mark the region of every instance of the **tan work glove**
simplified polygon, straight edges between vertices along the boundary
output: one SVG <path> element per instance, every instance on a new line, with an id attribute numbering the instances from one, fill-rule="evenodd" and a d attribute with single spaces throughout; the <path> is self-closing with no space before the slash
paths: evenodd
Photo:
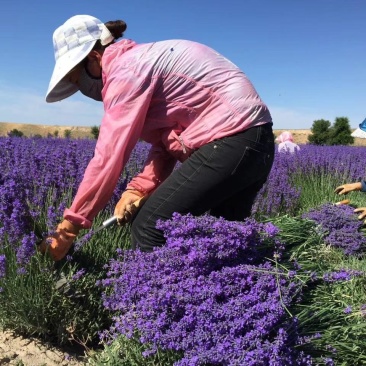
<path id="1" fill-rule="evenodd" d="M 358 183 L 354 183 L 346 184 L 342 185 L 336 188 L 334 192 L 340 194 L 338 195 L 346 194 L 353 191 L 360 191 L 362 187 L 361 182 L 356 182 Z"/>
<path id="2" fill-rule="evenodd" d="M 133 217 L 145 202 L 149 196 L 144 196 L 144 194 L 136 190 L 127 190 L 122 194 L 121 198 L 115 207 L 114 216 L 117 216 L 117 221 L 118 225 L 122 225 L 131 221 Z"/>
<path id="3" fill-rule="evenodd" d="M 341 201 L 340 201 L 334 204 L 338 206 L 341 205 L 345 205 L 350 204 L 350 200 L 346 199 Z"/>
<path id="4" fill-rule="evenodd" d="M 42 254 L 48 253 L 54 261 L 58 261 L 64 258 L 70 249 L 75 239 L 79 232 L 80 228 L 77 226 L 66 220 L 62 220 L 64 221 L 58 225 L 55 233 L 51 236 L 43 240 L 39 246 L 38 245 L 38 249 Z"/>
<path id="5" fill-rule="evenodd" d="M 358 219 L 363 220 L 365 220 L 364 222 L 366 225 L 366 220 L 365 221 L 366 216 L 366 207 L 360 207 L 362 208 L 358 208 L 354 210 L 355 213 L 359 213 Z"/>

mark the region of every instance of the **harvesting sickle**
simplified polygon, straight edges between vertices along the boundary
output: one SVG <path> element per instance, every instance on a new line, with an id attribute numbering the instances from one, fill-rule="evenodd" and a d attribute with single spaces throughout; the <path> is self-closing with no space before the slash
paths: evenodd
<path id="1" fill-rule="evenodd" d="M 59 224 L 54 235 L 44 239 L 39 243 L 37 243 L 37 247 L 40 252 L 44 254 L 48 253 L 54 261 L 58 261 L 65 257 L 73 245 L 84 241 L 84 240 L 104 229 L 112 226 L 117 223 L 119 225 L 128 224 L 134 216 L 146 201 L 147 197 L 142 197 L 126 207 L 122 214 L 117 214 L 106 220 L 100 226 L 95 229 L 90 230 L 90 232 L 81 237 L 76 243 L 74 243 L 80 229 L 65 219 L 61 224 Z"/>

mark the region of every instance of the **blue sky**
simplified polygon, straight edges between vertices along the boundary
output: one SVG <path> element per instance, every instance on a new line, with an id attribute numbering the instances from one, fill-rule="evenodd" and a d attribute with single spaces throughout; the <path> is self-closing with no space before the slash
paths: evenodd
<path id="1" fill-rule="evenodd" d="M 52 38 L 53 31 L 71 16 L 78 14 L 92 15 L 103 21 L 122 19 L 129 25 L 124 36 L 141 43 L 177 38 L 194 40 L 208 45 L 230 59 L 246 73 L 271 111 L 275 129 L 309 129 L 314 120 L 323 118 L 333 122 L 336 117 L 348 117 L 353 129 L 366 117 L 366 37 L 365 26 L 366 0 L 203 0 L 136 0 L 127 2 L 121 1 L 67 0 L 57 1 L 35 0 L 3 0 L 1 5 L 0 26 L 2 45 L 0 61 L 0 122 L 28 123 L 65 126 L 90 126 L 99 125 L 103 114 L 103 105 L 78 93 L 63 101 L 49 104 L 45 102 L 45 95 L 54 65 Z"/>

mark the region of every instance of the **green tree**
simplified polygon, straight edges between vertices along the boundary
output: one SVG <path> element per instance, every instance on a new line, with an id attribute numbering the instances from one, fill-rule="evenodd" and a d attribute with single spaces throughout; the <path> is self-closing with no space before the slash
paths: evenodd
<path id="1" fill-rule="evenodd" d="M 24 135 L 23 132 L 17 129 L 15 129 L 11 130 L 9 133 L 8 131 L 8 136 L 11 137 L 22 137 Z"/>
<path id="2" fill-rule="evenodd" d="M 348 118 L 344 117 L 337 117 L 335 120 L 334 125 L 331 127 L 329 135 L 329 139 L 328 144 L 331 145 L 349 145 L 354 143 L 354 139 L 351 135 L 352 132 L 350 126 Z"/>
<path id="3" fill-rule="evenodd" d="M 65 129 L 64 132 L 64 137 L 66 138 L 70 138 L 71 136 L 71 130 L 69 129 Z"/>
<path id="4" fill-rule="evenodd" d="M 99 135 L 100 129 L 98 126 L 95 126 L 91 127 L 91 133 L 95 139 L 98 139 Z"/>
<path id="5" fill-rule="evenodd" d="M 57 130 L 55 130 L 53 134 L 54 137 L 58 137 L 59 135 L 59 131 Z"/>
<path id="6" fill-rule="evenodd" d="M 312 144 L 319 145 L 326 145 L 328 142 L 330 133 L 330 129 L 331 123 L 327 120 L 321 119 L 319 120 L 315 120 L 312 125 L 311 129 L 312 135 L 311 133 L 308 137 L 308 141 Z"/>

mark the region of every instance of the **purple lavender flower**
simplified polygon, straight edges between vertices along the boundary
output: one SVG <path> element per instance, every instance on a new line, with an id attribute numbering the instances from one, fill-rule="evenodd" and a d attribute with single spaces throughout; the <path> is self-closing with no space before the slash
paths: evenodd
<path id="1" fill-rule="evenodd" d="M 6 275 L 6 256 L 4 255 L 0 255 L 0 279 L 5 277 Z"/>
<path id="2" fill-rule="evenodd" d="M 72 281 L 76 281 L 83 277 L 85 275 L 86 271 L 85 269 L 81 269 L 77 271 L 72 277 Z"/>
<path id="3" fill-rule="evenodd" d="M 81 238 L 76 241 L 74 246 L 74 250 L 75 252 L 80 250 L 84 245 L 86 243 L 90 240 L 94 233 L 93 230 L 91 230 L 87 233 Z"/>
<path id="4" fill-rule="evenodd" d="M 213 364 L 238 365 L 258 365 L 258 359 L 264 364 L 282 365 L 287 364 L 310 364 L 309 358 L 297 352 L 295 346 L 298 340 L 295 336 L 297 322 L 289 317 L 286 308 L 292 304 L 299 294 L 301 285 L 288 279 L 285 275 L 263 259 L 263 253 L 272 254 L 279 248 L 274 236 L 277 231 L 270 225 L 264 225 L 250 219 L 242 223 L 226 221 L 209 216 L 197 217 L 174 214 L 172 220 L 158 223 L 158 227 L 163 230 L 167 240 L 167 244 L 151 253 L 120 251 L 120 257 L 111 261 L 107 277 L 102 283 L 106 290 L 103 296 L 105 308 L 115 313 L 114 323 L 110 331 L 115 336 L 122 334 L 130 338 L 138 332 L 140 342 L 149 345 L 146 355 L 159 349 L 180 351 L 185 355 L 175 366 Z"/>
<path id="5" fill-rule="evenodd" d="M 333 359 L 329 358 L 324 358 L 323 361 L 326 366 L 334 366 L 335 364 Z"/>
<path id="6" fill-rule="evenodd" d="M 17 262 L 20 266 L 24 266 L 28 264 L 30 259 L 35 253 L 36 249 L 35 244 L 37 240 L 37 238 L 34 233 L 30 233 L 29 235 L 25 235 L 21 241 L 21 245 L 17 248 L 16 252 L 17 258 Z"/>
<path id="7" fill-rule="evenodd" d="M 6 137 L 0 137 L 0 243 L 8 243 L 13 248 L 17 255 L 17 261 L 20 266 L 25 266 L 34 252 L 34 244 L 41 238 L 51 233 L 62 218 L 63 210 L 69 206 L 70 197 L 75 195 L 89 161 L 93 156 L 95 145 L 95 140 L 84 139 L 80 140 L 49 138 L 38 139 L 34 138 L 23 139 Z M 141 168 L 147 155 L 150 145 L 145 143 L 138 143 L 116 186 L 113 196 L 105 210 L 111 211 L 128 182 Z M 39 227 L 39 221 L 45 222 L 46 227 Z M 46 220 L 41 216 L 46 214 Z"/>
<path id="8" fill-rule="evenodd" d="M 360 255 L 366 249 L 366 237 L 360 230 L 362 226 L 362 222 L 360 222 L 354 212 L 352 207 L 346 205 L 338 206 L 330 204 L 325 204 L 317 208 L 312 209 L 301 217 L 310 219 L 316 222 L 320 226 L 320 230 L 324 237 L 324 241 L 330 246 L 341 249 L 346 255 Z"/>
<path id="9" fill-rule="evenodd" d="M 348 281 L 352 279 L 352 278 L 364 276 L 366 274 L 362 271 L 360 271 L 348 269 L 340 269 L 340 270 L 332 272 L 327 272 L 323 274 L 323 280 L 326 282 L 331 283 L 341 281 Z"/>
<path id="10" fill-rule="evenodd" d="M 298 211 L 299 199 L 301 190 L 293 185 L 290 178 L 295 166 L 290 156 L 284 159 L 278 154 L 276 154 L 273 167 L 267 181 L 259 193 L 252 207 L 252 215 L 257 216 L 263 215 L 268 216 L 277 215 L 283 213 L 294 214 Z"/>
<path id="11" fill-rule="evenodd" d="M 330 175 L 341 182 L 348 181 L 360 181 L 364 176 L 364 162 L 366 159 L 366 150 L 363 148 L 357 148 L 353 146 L 325 146 L 303 145 L 299 154 L 280 154 L 276 153 L 272 170 L 268 179 L 256 199 L 252 209 L 252 214 L 256 216 L 275 216 L 279 214 L 284 214 L 297 215 L 301 208 L 300 204 L 301 186 L 296 184 L 296 177 L 299 176 L 304 178 L 313 176 L 326 177 Z"/>
<path id="12" fill-rule="evenodd" d="M 364 305 L 361 305 L 360 309 L 361 313 L 362 316 L 366 316 L 366 304 L 362 304 Z"/>
<path id="13" fill-rule="evenodd" d="M 330 345 L 326 345 L 325 349 L 326 347 L 326 351 L 327 350 L 334 354 L 338 353 L 337 352 L 337 350 L 334 346 Z"/>

